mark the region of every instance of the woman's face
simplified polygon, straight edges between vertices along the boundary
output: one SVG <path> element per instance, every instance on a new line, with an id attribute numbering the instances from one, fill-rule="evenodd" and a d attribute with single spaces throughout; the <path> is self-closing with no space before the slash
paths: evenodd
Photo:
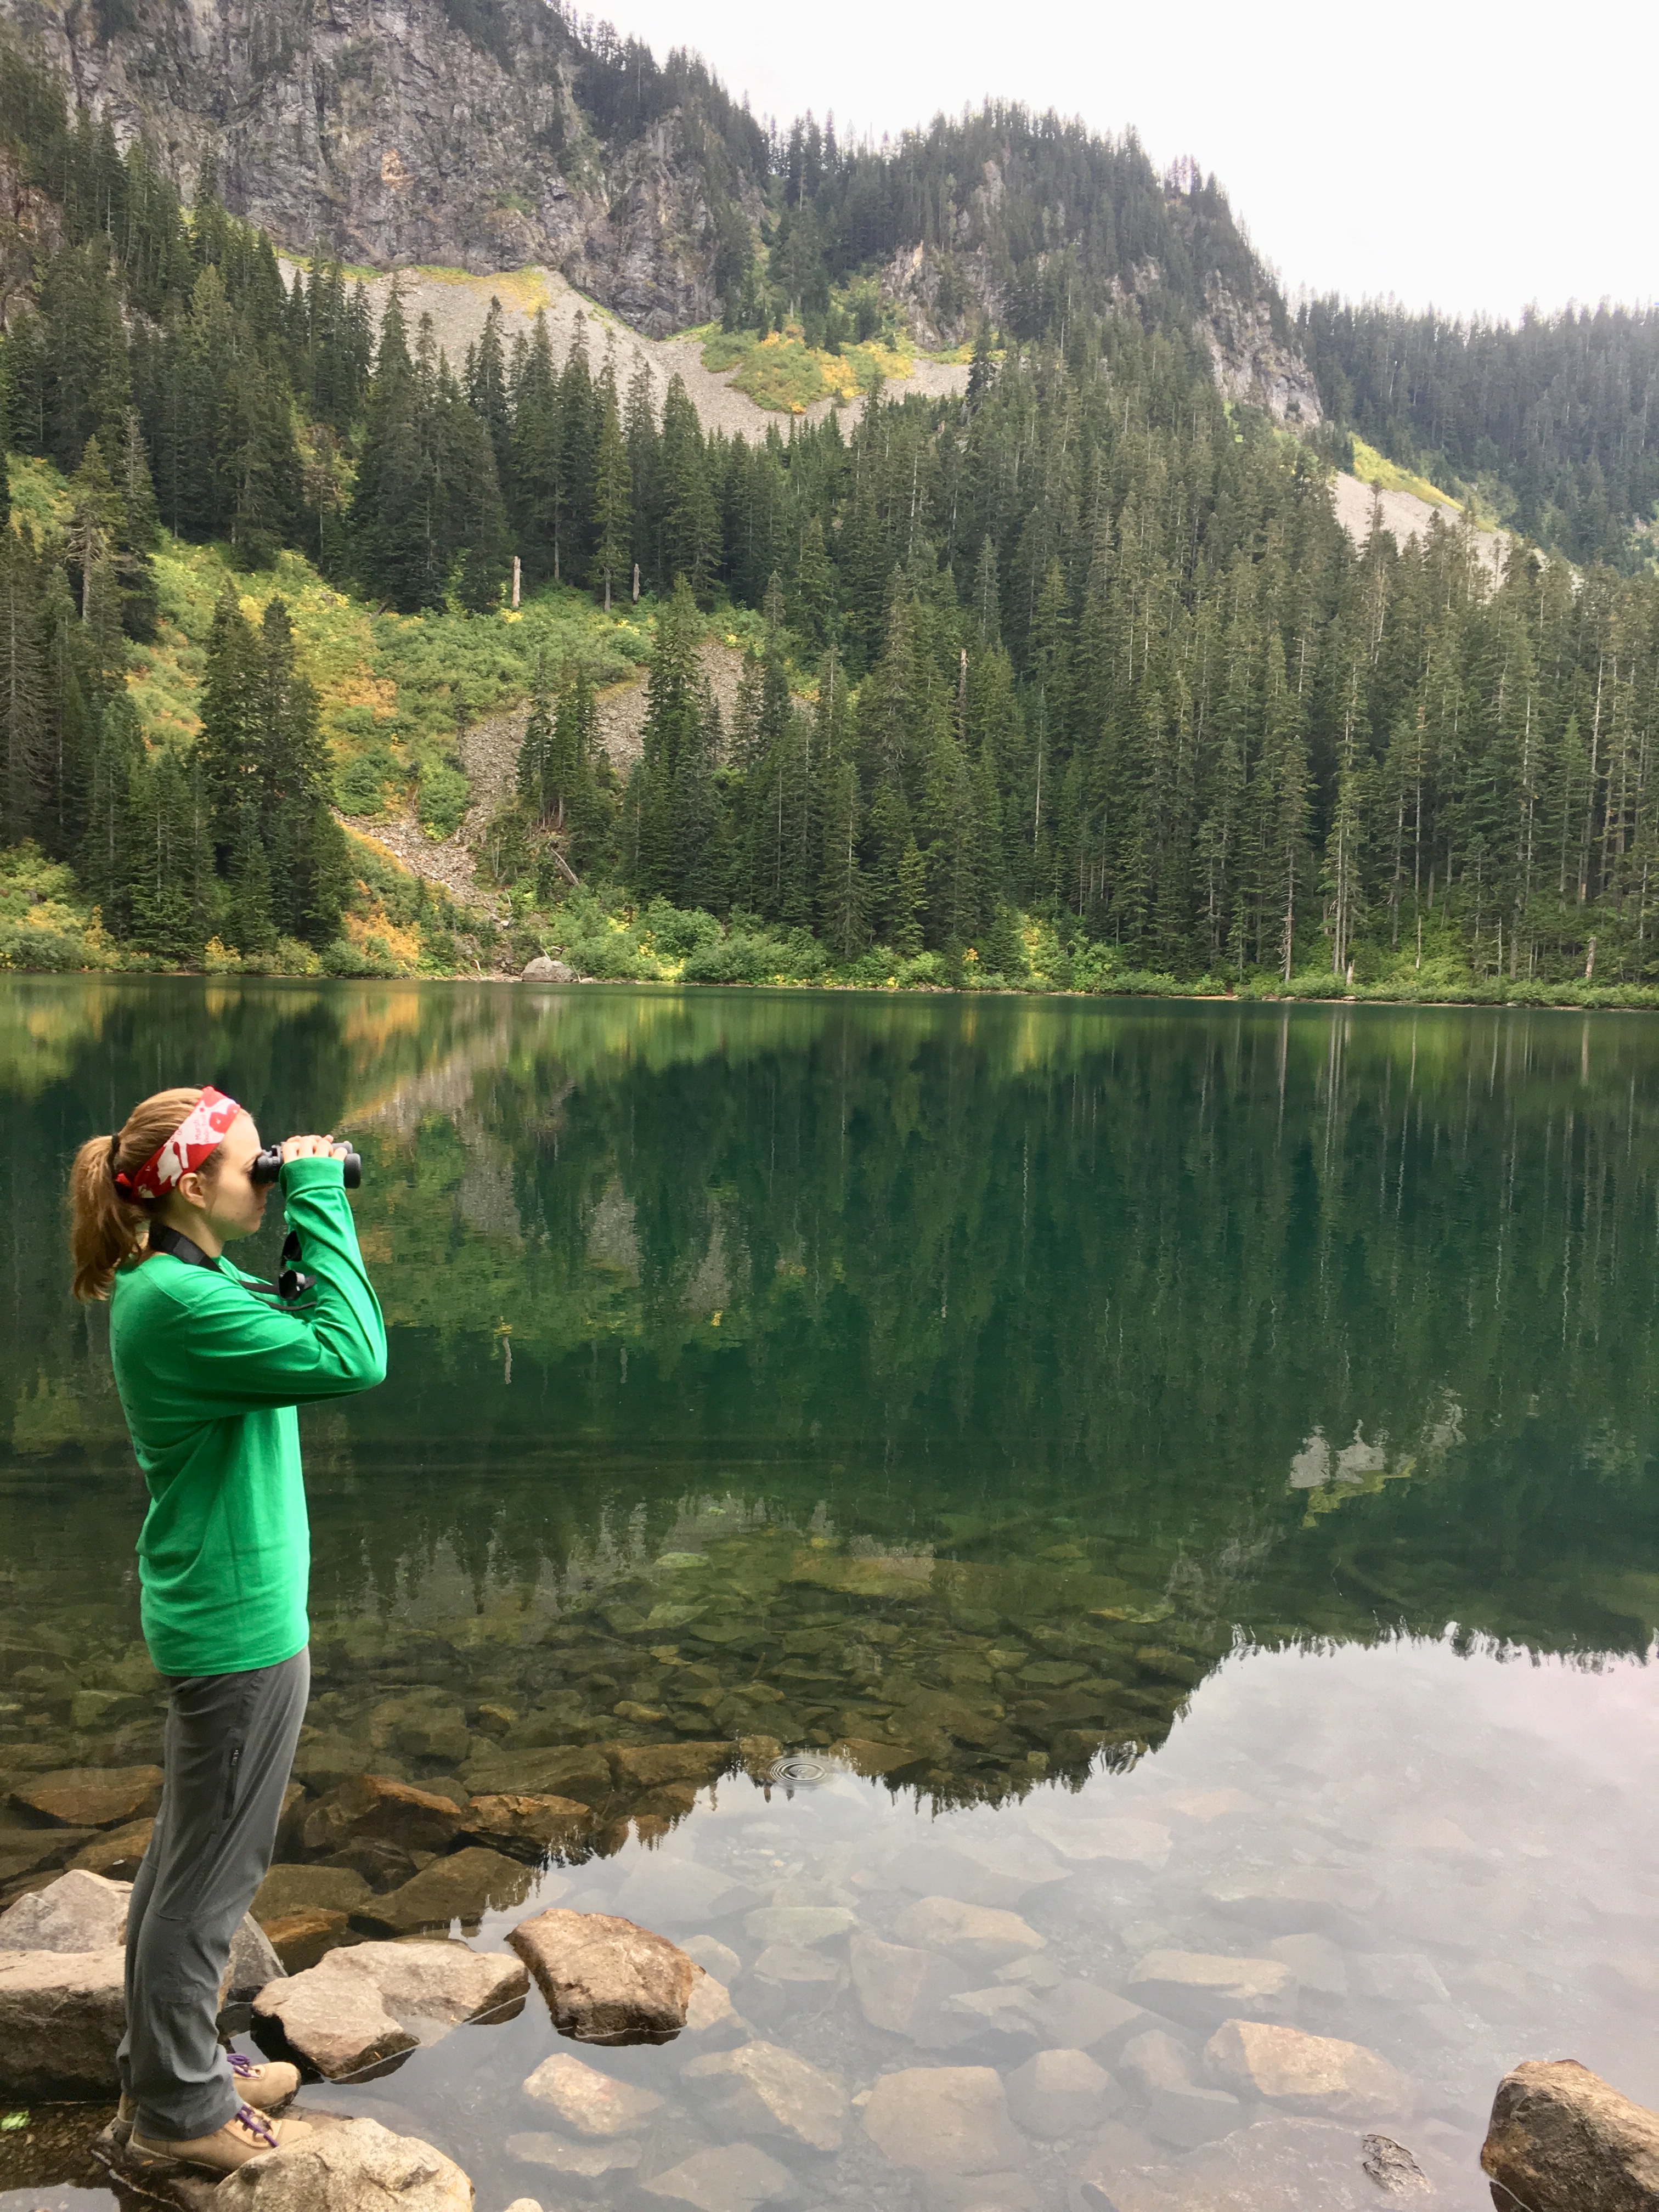
<path id="1" fill-rule="evenodd" d="M 253 1117 L 240 1111 L 222 1140 L 221 1163 L 213 1176 L 187 1176 L 178 1189 L 222 1243 L 252 1235 L 259 1230 L 272 1185 L 253 1183 L 249 1170 L 262 1146 Z"/>

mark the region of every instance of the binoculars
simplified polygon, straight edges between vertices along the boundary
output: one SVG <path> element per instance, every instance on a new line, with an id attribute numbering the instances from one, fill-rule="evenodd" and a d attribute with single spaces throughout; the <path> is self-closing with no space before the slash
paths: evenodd
<path id="1" fill-rule="evenodd" d="M 283 1163 L 281 1146 L 271 1145 L 256 1155 L 249 1170 L 251 1180 L 257 1185 L 272 1183 L 277 1179 Z M 361 1186 L 362 1164 L 360 1155 L 348 1146 L 342 1144 L 331 1147 L 333 1156 L 342 1161 L 343 1183 L 348 1189 L 356 1189 Z"/>

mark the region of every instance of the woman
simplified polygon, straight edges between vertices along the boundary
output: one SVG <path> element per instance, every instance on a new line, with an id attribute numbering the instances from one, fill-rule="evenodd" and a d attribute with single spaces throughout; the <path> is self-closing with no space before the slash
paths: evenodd
<path id="1" fill-rule="evenodd" d="M 359 1251 L 339 1159 L 322 1136 L 293 1137 L 281 1146 L 283 1202 L 315 1286 L 302 1310 L 289 1310 L 221 1257 L 226 1243 L 258 1230 L 270 1187 L 252 1179 L 261 1139 L 252 1117 L 211 1087 L 161 1091 L 137 1105 L 118 1135 L 83 1144 L 70 1173 L 74 1293 L 82 1302 L 109 1298 L 114 1378 L 151 1499 L 138 1540 L 143 1630 L 151 1657 L 169 1684 L 161 1807 L 132 1892 L 126 1941 L 126 2032 L 118 2059 L 131 2158 L 224 2173 L 309 2131 L 268 2117 L 299 2085 L 291 2065 L 253 2066 L 219 2045 L 216 2017 L 231 1939 L 268 1869 L 308 1690 L 308 1535 L 295 1407 L 373 1387 L 385 1376 L 385 1325 Z"/>

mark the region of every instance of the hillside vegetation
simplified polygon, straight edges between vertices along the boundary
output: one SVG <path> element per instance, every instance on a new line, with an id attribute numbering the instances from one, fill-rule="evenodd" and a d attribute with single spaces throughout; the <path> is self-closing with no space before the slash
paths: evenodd
<path id="1" fill-rule="evenodd" d="M 1301 441 L 1219 392 L 1191 291 L 1229 256 L 1224 203 L 1195 175 L 1143 201 L 1134 153 L 1037 137 L 1028 171 L 1098 192 L 1091 243 L 995 265 L 1042 279 L 1002 325 L 978 320 L 963 396 L 884 398 L 747 440 L 704 431 L 682 385 L 618 380 L 577 333 L 561 359 L 541 319 L 508 342 L 493 314 L 459 362 L 392 297 L 376 330 L 360 287 L 324 254 L 286 283 L 269 237 L 229 215 L 206 175 L 187 216 L 165 171 L 14 53 L 5 63 L 4 141 L 38 249 L 7 313 L 0 368 L 15 511 L 0 546 L 0 834 L 54 913 L 76 907 L 88 957 L 349 972 L 483 966 L 557 948 L 592 974 L 675 978 L 1626 999 L 1659 985 L 1653 937 L 1659 578 L 1540 561 L 1517 542 L 1496 580 L 1455 514 L 1401 550 L 1383 533 L 1357 550 L 1333 514 L 1327 458 L 1342 437 Z M 803 358 L 872 345 L 837 260 L 913 215 L 882 194 L 982 143 L 971 119 L 880 158 L 790 139 L 762 280 L 742 277 L 710 342 L 781 356 L 744 314 L 791 299 Z M 529 707 L 512 799 L 476 835 L 492 910 L 465 911 L 350 831 L 398 823 L 447 838 L 470 805 L 461 732 L 515 699 Z M 606 756 L 593 694 L 647 660 L 649 696 L 639 758 Z M 698 642 L 710 627 L 750 648 L 737 698 L 723 714 L 704 682 Z M 1127 311 L 1096 284 L 1152 241 L 1175 274 Z M 1013 222 L 1006 184 L 975 221 Z"/>

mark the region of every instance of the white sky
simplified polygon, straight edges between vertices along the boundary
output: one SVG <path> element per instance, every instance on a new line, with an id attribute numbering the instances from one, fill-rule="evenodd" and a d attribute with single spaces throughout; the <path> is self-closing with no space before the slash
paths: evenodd
<path id="1" fill-rule="evenodd" d="M 1255 244 L 1292 295 L 1304 287 L 1513 317 L 1528 303 L 1650 300 L 1659 294 L 1659 10 L 1648 0 L 1578 0 L 1571 9 L 1524 0 L 1399 0 L 1395 7 L 1265 9 L 1234 0 L 1117 0 L 897 5 L 897 0 L 844 0 L 832 8 L 790 10 L 772 0 L 589 0 L 659 52 L 690 45 L 757 112 L 786 120 L 807 109 L 879 137 L 994 94 L 1060 111 L 1114 134 L 1133 125 L 1158 167 L 1185 153 L 1217 174 Z"/>

